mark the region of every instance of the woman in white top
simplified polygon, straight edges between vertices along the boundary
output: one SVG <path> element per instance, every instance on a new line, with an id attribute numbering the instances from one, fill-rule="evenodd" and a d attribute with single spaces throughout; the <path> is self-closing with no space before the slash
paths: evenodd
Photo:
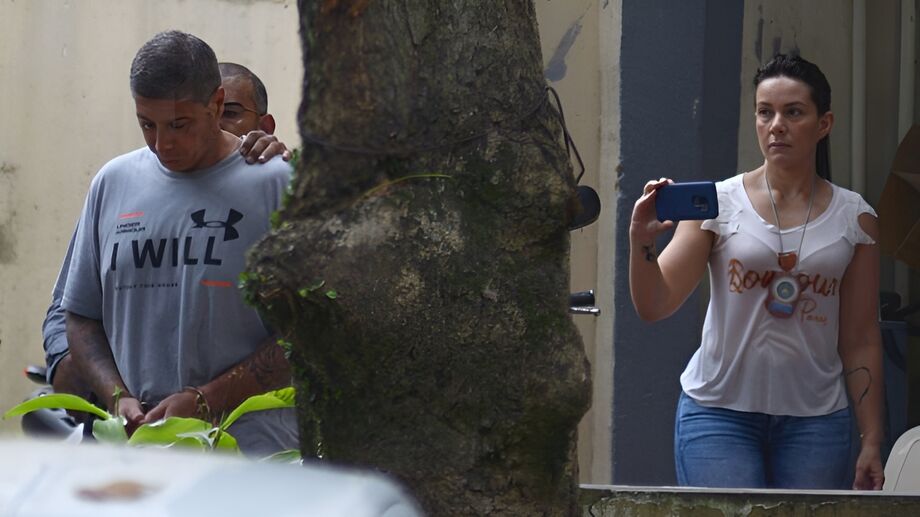
<path id="1" fill-rule="evenodd" d="M 764 488 L 843 488 L 850 472 L 850 418 L 855 413 L 862 441 L 852 488 L 880 490 L 884 478 L 881 460 L 883 382 L 881 341 L 877 318 L 879 263 L 877 215 L 859 195 L 829 182 L 828 139 L 835 118 L 830 110 L 830 86 L 817 66 L 797 56 L 778 55 L 759 70 L 755 78 L 755 125 L 765 164 L 756 169 L 718 183 L 719 216 L 707 221 L 680 221 L 668 246 L 658 254 L 654 238 L 675 225 L 672 221 L 657 222 L 654 202 L 657 190 L 672 181 L 666 178 L 648 182 L 634 208 L 630 229 L 630 284 L 633 303 L 640 317 L 650 322 L 666 318 L 679 308 L 710 268 L 711 294 L 701 344 L 681 377 L 682 389 L 675 426 L 675 455 L 678 479 L 681 485 Z"/>

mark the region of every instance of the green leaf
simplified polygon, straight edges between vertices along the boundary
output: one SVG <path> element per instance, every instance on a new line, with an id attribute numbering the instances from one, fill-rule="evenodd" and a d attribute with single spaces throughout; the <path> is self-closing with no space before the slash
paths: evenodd
<path id="1" fill-rule="evenodd" d="M 244 401 L 227 416 L 220 426 L 221 430 L 225 430 L 239 418 L 248 413 L 265 410 L 294 407 L 295 401 L 295 391 L 293 387 L 288 387 L 282 389 L 250 397 Z"/>
<path id="2" fill-rule="evenodd" d="M 325 296 L 330 299 L 333 300 L 337 298 L 337 294 L 336 290 L 332 289 L 331 289 L 327 291 L 326 290 Z"/>
<path id="3" fill-rule="evenodd" d="M 203 445 L 210 447 L 207 437 L 213 427 L 209 422 L 193 418 L 171 417 L 154 423 L 141 425 L 127 441 L 128 445 L 170 445 L 177 442 L 181 438 L 194 437 L 192 433 L 202 433 L 204 440 Z"/>
<path id="4" fill-rule="evenodd" d="M 237 441 L 231 434 L 219 428 L 216 428 L 218 434 L 217 435 L 216 444 L 214 445 L 214 449 L 225 451 L 232 451 L 239 452 L 239 447 Z"/>
<path id="5" fill-rule="evenodd" d="M 6 412 L 3 416 L 4 419 L 29 413 L 41 409 L 61 409 L 79 411 L 93 414 L 104 420 L 112 419 L 112 415 L 95 405 L 78 396 L 69 394 L 48 394 L 27 401 L 17 405 Z"/>
<path id="6" fill-rule="evenodd" d="M 203 442 L 198 436 L 184 436 L 179 438 L 175 441 L 167 446 L 173 448 L 189 449 L 201 451 L 208 451 L 210 448 L 206 440 Z"/>
<path id="7" fill-rule="evenodd" d="M 306 298 L 311 293 L 322 287 L 325 283 L 325 280 L 318 280 L 310 285 L 306 287 L 302 288 L 298 290 L 298 295 L 303 298 Z"/>
<path id="8" fill-rule="evenodd" d="M 290 449 L 288 450 L 280 451 L 264 458 L 260 461 L 268 462 L 281 463 L 300 464 L 303 460 L 300 451 L 296 449 Z"/>
<path id="9" fill-rule="evenodd" d="M 115 417 L 105 420 L 96 420 L 93 425 L 93 435 L 97 441 L 106 443 L 121 444 L 126 443 L 128 439 L 125 427 L 125 421 L 123 417 Z"/>

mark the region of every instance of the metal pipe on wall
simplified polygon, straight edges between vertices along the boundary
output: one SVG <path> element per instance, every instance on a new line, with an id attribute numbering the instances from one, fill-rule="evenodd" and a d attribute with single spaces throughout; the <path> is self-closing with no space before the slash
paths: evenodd
<path id="1" fill-rule="evenodd" d="M 898 131 L 900 141 L 914 124 L 915 83 L 916 33 L 916 4 L 914 0 L 901 0 L 901 19 L 899 99 Z"/>
<path id="2" fill-rule="evenodd" d="M 901 0 L 900 49 L 899 76 L 898 127 L 898 138 L 899 142 L 905 136 L 914 123 L 915 76 L 916 6 L 915 0 Z M 910 270 L 906 264 L 896 261 L 894 272 L 894 288 L 901 295 L 902 303 L 907 304 L 910 300 Z"/>
<path id="3" fill-rule="evenodd" d="M 866 192 L 866 57 L 866 0 L 853 0 L 852 24 L 853 28 L 852 41 L 852 85 L 851 110 L 852 114 L 851 135 L 851 168 L 850 189 L 864 196 Z"/>

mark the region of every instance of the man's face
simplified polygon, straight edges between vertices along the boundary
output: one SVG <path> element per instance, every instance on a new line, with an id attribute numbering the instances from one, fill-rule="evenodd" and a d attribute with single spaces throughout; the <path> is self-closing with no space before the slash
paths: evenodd
<path id="1" fill-rule="evenodd" d="M 237 136 L 242 136 L 251 131 L 259 129 L 261 116 L 255 109 L 252 83 L 246 78 L 239 76 L 223 79 L 222 84 L 225 91 L 224 111 L 220 121 L 220 128 Z"/>
<path id="2" fill-rule="evenodd" d="M 213 164 L 215 155 L 220 153 L 219 139 L 220 133 L 219 121 L 223 98 L 223 90 L 219 87 L 209 100 L 207 105 L 188 100 L 175 100 L 151 99 L 140 96 L 134 96 L 138 121 L 148 147 L 165 167 L 175 172 L 188 172 L 204 168 Z"/>

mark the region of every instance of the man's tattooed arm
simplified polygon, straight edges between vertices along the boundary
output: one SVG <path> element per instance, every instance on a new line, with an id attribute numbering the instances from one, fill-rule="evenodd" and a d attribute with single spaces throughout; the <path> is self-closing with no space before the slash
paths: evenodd
<path id="1" fill-rule="evenodd" d="M 66 328 L 68 344 L 77 370 L 81 372 L 93 391 L 101 397 L 111 411 L 113 404 L 113 395 L 116 390 L 120 390 L 122 398 L 130 396 L 117 369 L 103 325 L 101 321 L 88 318 L 69 312 L 66 317 Z"/>
<path id="2" fill-rule="evenodd" d="M 649 262 L 657 262 L 657 250 L 654 242 L 647 245 L 642 245 L 642 250 L 645 256 L 645 260 Z"/>
<path id="3" fill-rule="evenodd" d="M 258 349 L 245 359 L 205 385 L 200 387 L 213 413 L 229 411 L 251 396 L 291 385 L 291 370 L 282 348 L 278 343 L 276 336 L 271 336 L 262 342 Z"/>

